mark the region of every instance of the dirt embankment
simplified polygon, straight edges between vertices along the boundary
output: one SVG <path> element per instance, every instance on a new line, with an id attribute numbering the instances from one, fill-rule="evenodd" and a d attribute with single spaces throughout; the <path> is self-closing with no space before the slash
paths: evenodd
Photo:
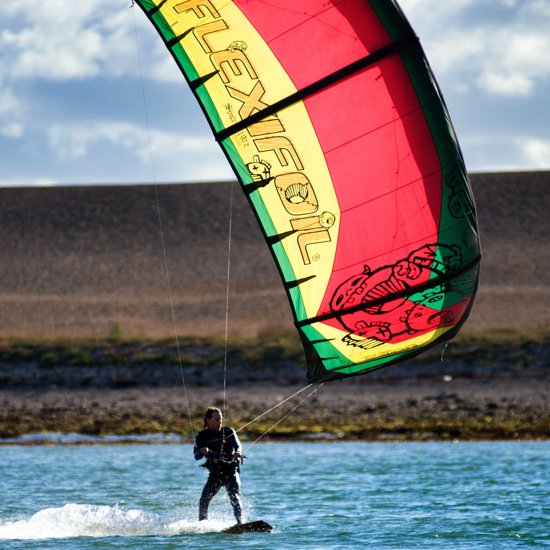
<path id="1" fill-rule="evenodd" d="M 113 334 L 128 337 L 171 337 L 174 332 L 171 305 L 179 334 L 207 335 L 224 334 L 225 325 L 228 255 L 230 186 L 234 184 L 233 197 L 229 291 L 229 334 L 254 335 L 260 330 L 292 327 L 292 317 L 280 278 L 251 211 L 236 183 L 210 183 L 206 184 L 157 186 L 165 246 L 161 240 L 155 190 L 153 186 L 136 186 L 0 189 L 0 238 L 2 245 L 0 268 L 0 334 L 4 337 L 105 337 Z M 550 266 L 550 218 L 546 212 L 550 199 L 550 172 L 529 172 L 471 175 L 477 205 L 483 253 L 480 288 L 467 328 L 524 327 L 550 326 L 550 291 L 546 281 Z M 171 286 L 172 302 L 167 287 L 164 252 Z"/>

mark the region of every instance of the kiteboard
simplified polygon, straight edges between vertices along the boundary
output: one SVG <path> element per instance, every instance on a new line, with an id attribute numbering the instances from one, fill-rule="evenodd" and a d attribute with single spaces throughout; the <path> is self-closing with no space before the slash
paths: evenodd
<path id="1" fill-rule="evenodd" d="M 229 534 L 239 534 L 251 532 L 272 532 L 272 526 L 266 522 L 261 520 L 251 522 L 238 524 L 223 530 L 222 533 Z"/>

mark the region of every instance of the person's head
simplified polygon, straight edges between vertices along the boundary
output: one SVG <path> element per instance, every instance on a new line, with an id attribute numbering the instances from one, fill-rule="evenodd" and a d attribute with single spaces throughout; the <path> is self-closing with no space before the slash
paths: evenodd
<path id="1" fill-rule="evenodd" d="M 204 419 L 204 427 L 212 430 L 217 431 L 221 430 L 222 422 L 223 418 L 222 413 L 219 408 L 213 407 L 208 407 L 205 414 Z"/>

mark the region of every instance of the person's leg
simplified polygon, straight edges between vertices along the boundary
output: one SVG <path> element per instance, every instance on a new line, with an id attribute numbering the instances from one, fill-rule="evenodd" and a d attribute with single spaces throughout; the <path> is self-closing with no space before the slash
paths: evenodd
<path id="1" fill-rule="evenodd" d="M 227 492 L 233 509 L 234 515 L 238 524 L 242 523 L 242 508 L 240 498 L 240 486 L 241 488 L 239 472 L 238 474 L 237 472 L 233 475 L 232 475 L 226 485 Z"/>
<path id="2" fill-rule="evenodd" d="M 199 502 L 199 521 L 206 520 L 208 516 L 208 508 L 211 500 L 219 491 L 222 486 L 222 483 L 218 477 L 210 474 L 208 479 L 203 489 Z"/>

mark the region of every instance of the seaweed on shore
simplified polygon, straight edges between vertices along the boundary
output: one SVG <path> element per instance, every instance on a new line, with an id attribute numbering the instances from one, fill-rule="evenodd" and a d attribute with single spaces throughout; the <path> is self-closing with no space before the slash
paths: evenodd
<path id="1" fill-rule="evenodd" d="M 261 418 L 245 431 L 251 441 L 269 431 L 266 437 L 273 439 L 410 440 L 529 439 L 549 438 L 550 418 L 548 406 L 540 404 L 548 390 L 550 346 L 550 331 L 542 329 L 528 334 L 517 331 L 465 333 L 451 343 L 441 363 L 441 349 L 432 351 L 403 366 L 396 366 L 354 379 L 353 384 L 367 387 L 373 382 L 391 387 L 401 383 L 410 389 L 409 398 L 389 403 L 373 401 L 366 391 L 363 399 L 324 402 L 309 401 L 281 424 L 274 425 L 293 405 Z M 188 412 L 182 399 L 163 400 L 164 389 L 181 386 L 182 373 L 190 387 L 217 390 L 224 365 L 224 342 L 222 338 L 203 338 L 185 337 L 176 345 L 173 340 L 104 340 L 0 341 L 0 439 L 41 432 L 80 433 L 94 435 L 117 434 L 175 433 L 190 437 L 189 415 L 194 426 L 201 426 L 204 403 L 192 402 Z M 242 397 L 233 406 L 232 425 L 244 425 L 265 411 L 265 403 L 247 401 L 247 395 L 261 385 L 277 388 L 305 383 L 304 359 L 298 338 L 290 331 L 230 341 L 227 357 L 231 387 Z M 159 400 L 145 406 L 134 397 L 115 402 L 81 401 L 82 392 L 105 390 L 129 391 L 157 391 Z M 439 389 L 444 380 L 461 379 L 475 385 L 481 397 L 472 398 Z M 519 380 L 536 395 L 536 400 L 514 395 L 514 385 Z M 435 392 L 422 398 L 414 398 L 414 387 L 431 383 Z M 41 398 L 52 390 L 60 392 L 64 399 L 57 402 Z M 490 391 L 498 380 L 505 389 L 497 399 Z"/>
<path id="2" fill-rule="evenodd" d="M 298 336 L 293 331 L 280 331 L 273 333 L 262 332 L 253 338 L 237 338 L 230 340 L 226 356 L 223 337 L 181 337 L 177 342 L 173 339 L 152 340 L 144 339 L 123 340 L 115 338 L 66 340 L 0 340 L 0 384 L 4 387 L 95 387 L 170 386 L 179 382 L 182 374 L 193 383 L 208 384 L 213 374 L 227 363 L 232 368 L 232 384 L 274 380 L 295 383 L 305 379 L 305 360 Z M 440 374 L 442 361 L 448 371 L 469 376 L 548 368 L 550 361 L 550 329 L 543 328 L 530 332 L 514 329 L 466 333 L 453 340 L 447 350 L 441 346 L 403 364 L 369 374 L 377 379 Z"/>

